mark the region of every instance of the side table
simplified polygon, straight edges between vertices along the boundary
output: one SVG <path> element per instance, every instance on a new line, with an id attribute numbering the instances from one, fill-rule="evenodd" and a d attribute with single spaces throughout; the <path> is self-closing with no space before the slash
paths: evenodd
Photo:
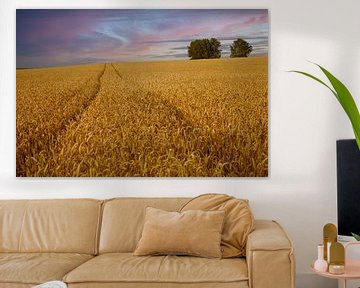
<path id="1" fill-rule="evenodd" d="M 347 281 L 350 280 L 360 279 L 360 260 L 348 260 L 347 257 L 347 249 L 349 246 L 356 245 L 360 245 L 360 242 L 349 242 L 344 245 L 345 249 L 345 272 L 346 273 L 337 275 L 327 272 L 322 272 L 315 270 L 313 264 L 311 266 L 312 270 L 317 274 L 323 277 L 338 279 L 339 281 L 343 280 L 343 288 L 347 288 Z"/>

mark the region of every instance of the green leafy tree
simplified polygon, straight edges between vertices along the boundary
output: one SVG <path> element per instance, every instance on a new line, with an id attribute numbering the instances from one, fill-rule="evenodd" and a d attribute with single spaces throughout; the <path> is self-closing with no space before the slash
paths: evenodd
<path id="1" fill-rule="evenodd" d="M 195 59 L 209 59 L 220 58 L 221 56 L 221 48 L 220 50 L 221 45 L 220 41 L 215 38 L 210 38 L 212 39 L 199 39 L 191 41 L 190 46 L 186 47 L 188 48 L 188 55 L 192 60 Z"/>
<path id="2" fill-rule="evenodd" d="M 230 58 L 241 57 L 248 57 L 251 52 L 252 52 L 253 48 L 248 42 L 240 38 L 238 38 L 238 39 L 234 41 L 232 45 L 230 46 L 231 52 Z"/>

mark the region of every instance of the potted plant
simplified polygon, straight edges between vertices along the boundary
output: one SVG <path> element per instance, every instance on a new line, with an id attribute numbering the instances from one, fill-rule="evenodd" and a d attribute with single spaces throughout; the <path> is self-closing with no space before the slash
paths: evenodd
<path id="1" fill-rule="evenodd" d="M 345 85 L 332 74 L 324 68 L 318 64 L 314 63 L 315 65 L 319 67 L 329 81 L 331 85 L 326 84 L 325 82 L 314 76 L 308 73 L 301 71 L 294 70 L 290 71 L 304 75 L 320 83 L 329 89 L 336 98 L 340 104 L 342 106 L 350 121 L 353 129 L 357 146 L 360 152 L 360 114 L 353 97 Z M 351 233 L 354 238 L 358 241 L 360 241 L 360 235 L 353 233 Z"/>

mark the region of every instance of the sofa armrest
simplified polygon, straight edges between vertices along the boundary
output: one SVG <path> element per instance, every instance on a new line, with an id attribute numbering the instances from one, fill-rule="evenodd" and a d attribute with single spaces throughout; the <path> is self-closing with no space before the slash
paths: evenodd
<path id="1" fill-rule="evenodd" d="M 246 258 L 248 266 L 249 280 L 249 288 L 266 288 L 270 287 L 285 288 L 294 288 L 295 286 L 294 280 L 295 268 L 295 262 L 293 252 L 293 246 L 291 241 L 282 227 L 277 222 L 268 220 L 255 220 L 255 229 L 248 237 L 246 251 Z"/>

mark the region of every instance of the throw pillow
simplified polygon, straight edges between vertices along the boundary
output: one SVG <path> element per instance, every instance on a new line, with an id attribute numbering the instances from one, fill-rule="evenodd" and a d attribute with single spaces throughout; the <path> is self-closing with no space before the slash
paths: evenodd
<path id="1" fill-rule="evenodd" d="M 141 237 L 133 254 L 138 256 L 151 255 L 188 255 L 212 258 L 221 258 L 221 235 L 225 213 L 224 211 L 197 211 L 191 210 L 183 212 L 170 212 L 150 207 L 146 207 L 145 220 Z"/>
<path id="2" fill-rule="evenodd" d="M 221 245 L 222 249 L 222 258 L 242 257 L 246 255 L 246 243 L 248 234 L 254 230 L 254 218 L 248 204 L 248 200 L 241 200 L 225 194 L 203 194 L 191 200 L 182 207 L 181 211 L 196 210 L 206 210 L 213 211 L 222 210 L 226 213 L 222 235 Z"/>

